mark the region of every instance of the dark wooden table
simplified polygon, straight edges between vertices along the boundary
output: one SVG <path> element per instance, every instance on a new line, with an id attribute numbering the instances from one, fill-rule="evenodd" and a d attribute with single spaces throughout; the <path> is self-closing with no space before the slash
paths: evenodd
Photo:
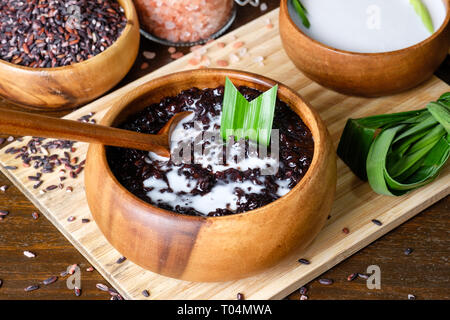
<path id="1" fill-rule="evenodd" d="M 442 200 L 325 273 L 321 277 L 333 279 L 335 284 L 328 286 L 320 285 L 316 279 L 307 285 L 309 299 L 407 299 L 408 294 L 413 294 L 419 299 L 450 299 L 450 236 L 450 196 Z M 106 283 L 98 272 L 86 272 L 89 263 L 58 231 L 44 216 L 35 221 L 30 214 L 37 210 L 24 195 L 8 181 L 4 175 L 0 174 L 0 186 L 6 185 L 10 186 L 5 193 L 0 192 L 0 210 L 10 210 L 10 215 L 0 223 L 0 277 L 3 281 L 0 291 L 0 299 L 109 299 L 110 295 L 95 288 L 96 283 Z M 32 292 L 24 292 L 25 287 L 43 280 L 52 275 L 57 275 L 69 265 L 75 263 L 80 264 L 82 272 L 82 297 L 76 297 L 72 290 L 67 289 L 65 279 L 60 279 L 55 283 Z M 119 86 L 138 78 L 172 61 L 166 47 L 142 39 L 141 50 L 157 52 L 156 59 L 149 61 L 149 67 L 142 71 L 141 66 L 145 59 L 140 55 L 133 68 Z M 364 273 L 368 265 L 378 265 L 381 269 L 381 290 L 368 290 L 364 279 L 358 279 L 350 283 L 346 279 L 349 274 L 356 272 Z M 239 9 L 237 18 L 232 28 L 238 27 L 263 14 L 259 9 L 248 6 Z M 450 77 L 450 62 L 448 58 L 437 74 L 448 81 Z M 268 4 L 268 11 L 276 8 L 279 2 L 275 0 L 263 0 Z M 37 254 L 37 258 L 29 259 L 23 255 L 23 250 L 29 250 Z M 403 252 L 407 247 L 414 248 L 413 253 L 407 256 Z M 299 299 L 298 290 L 287 297 L 291 299 Z M 13 107 L 8 102 L 0 101 L 0 107 Z M 50 113 L 55 116 L 64 116 L 62 112 Z"/>

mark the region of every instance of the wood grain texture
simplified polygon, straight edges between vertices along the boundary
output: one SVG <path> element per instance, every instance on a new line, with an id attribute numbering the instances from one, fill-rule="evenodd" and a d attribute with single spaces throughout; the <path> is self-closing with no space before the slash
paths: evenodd
<path id="1" fill-rule="evenodd" d="M 415 293 L 418 298 L 448 298 L 448 290 L 445 285 L 448 273 L 448 265 L 442 257 L 448 255 L 448 219 L 449 197 L 436 205 L 355 255 L 330 271 L 324 276 L 335 278 L 335 286 L 321 286 L 315 283 L 310 285 L 310 298 L 354 298 L 370 299 L 375 297 L 403 299 L 406 293 Z M 0 199 L 2 207 L 12 208 L 13 214 L 0 225 L 2 238 L 0 250 L 0 278 L 6 281 L 0 292 L 0 297 L 16 298 L 23 297 L 23 288 L 32 281 L 41 279 L 49 272 L 59 272 L 62 266 L 82 260 L 81 256 L 74 253 L 65 243 L 61 235 L 55 233 L 52 227 L 44 218 L 37 222 L 30 220 L 29 215 L 32 208 L 17 189 L 12 187 Z M 343 278 L 349 273 L 356 271 L 362 271 L 375 260 L 383 266 L 383 289 L 379 291 L 369 291 L 362 282 L 346 283 Z M 306 82 L 314 90 L 307 90 L 306 98 L 313 100 L 313 106 L 333 104 L 345 111 L 346 98 L 340 95 L 335 95 L 326 99 L 317 92 L 321 90 L 319 86 Z M 41 298 L 76 298 L 61 284 L 31 293 L 26 297 Z M 87 298 L 105 298 L 104 294 L 93 288 L 95 282 L 102 279 L 97 274 L 91 273 L 83 273 L 84 292 L 83 296 Z M 39 250 L 40 256 L 39 261 L 24 264 L 21 255 L 20 247 Z M 402 108 L 406 108 L 409 100 L 412 104 L 419 102 L 403 94 L 384 101 L 389 103 L 384 110 L 388 111 L 399 102 L 403 103 Z M 166 48 L 157 46 L 162 58 L 151 62 L 149 68 L 155 68 L 170 60 L 167 53 L 163 59 Z M 138 61 L 125 81 L 129 81 L 146 73 L 139 67 L 142 60 Z M 158 287 L 149 281 L 145 281 L 135 287 L 137 299 L 142 288 L 152 289 Z M 418 249 L 405 260 L 402 253 L 406 245 Z M 233 299 L 237 290 L 245 292 L 237 283 L 229 292 L 229 297 Z M 119 255 L 105 261 L 111 268 Z M 252 13 L 250 9 L 240 19 L 251 19 Z M 433 90 L 426 99 L 434 99 L 439 90 Z M 361 114 L 376 114 L 376 110 L 366 110 Z M 0 176 L 0 184 L 8 182 Z M 298 299 L 298 295 L 294 294 L 289 298 Z M 364 99 L 359 105 L 372 100 Z M 199 296 L 194 289 L 194 298 Z M 151 49 L 147 45 L 141 49 Z M 410 262 L 405 269 L 406 260 Z M 184 296 L 190 298 L 189 292 Z M 329 118 L 328 123 L 335 121 Z M 38 230 L 35 223 L 39 224 Z"/>
<path id="2" fill-rule="evenodd" d="M 31 68 L 20 66 L 0 60 L 0 96 L 24 107 L 42 110 L 57 110 L 74 108 L 93 100 L 108 91 L 121 81 L 131 68 L 138 53 L 139 45 L 139 25 L 137 15 L 131 0 L 119 0 L 124 10 L 128 21 L 126 26 L 117 40 L 103 52 L 93 58 L 72 65 L 55 68 Z"/>
<path id="3" fill-rule="evenodd" d="M 397 228 L 320 276 L 320 278 L 334 279 L 334 284 L 330 286 L 321 285 L 316 279 L 307 284 L 308 291 L 307 296 L 311 299 L 334 299 L 338 300 L 351 299 L 382 299 L 407 300 L 408 294 L 414 294 L 418 300 L 429 299 L 450 299 L 450 286 L 447 278 L 450 273 L 447 248 L 450 242 L 448 235 L 450 220 L 448 216 L 450 209 L 450 196 L 446 198 Z M 355 272 L 365 273 L 368 266 L 377 264 L 381 270 L 381 290 L 368 290 L 365 280 L 359 278 L 351 282 L 347 282 L 347 276 Z M 298 291 L 288 297 L 290 299 L 300 299 Z M 413 248 L 413 253 L 409 255 L 404 254 L 405 248 Z"/>
<path id="4" fill-rule="evenodd" d="M 326 87 L 348 94 L 373 97 L 397 93 L 410 89 L 430 78 L 446 57 L 450 46 L 450 0 L 442 0 L 447 10 L 447 15 L 443 24 L 431 37 L 420 43 L 404 49 L 385 53 L 355 53 L 332 48 L 314 40 L 303 33 L 295 24 L 289 14 L 287 7 L 287 0 L 282 0 L 280 6 L 280 33 L 286 53 L 303 73 L 313 80 Z"/>

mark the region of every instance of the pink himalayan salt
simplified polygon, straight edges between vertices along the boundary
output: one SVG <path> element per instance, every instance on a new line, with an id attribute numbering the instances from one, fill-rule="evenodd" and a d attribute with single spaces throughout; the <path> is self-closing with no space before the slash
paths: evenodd
<path id="1" fill-rule="evenodd" d="M 142 53 L 145 58 L 150 60 L 155 58 L 156 57 L 156 53 L 154 52 L 149 51 L 145 51 Z"/>
<path id="2" fill-rule="evenodd" d="M 191 52 L 194 52 L 203 48 L 203 46 L 201 45 L 195 45 L 197 46 L 192 46 L 190 49 Z"/>
<path id="3" fill-rule="evenodd" d="M 268 19 L 265 19 L 265 24 L 266 28 L 271 29 L 273 29 L 274 26 L 273 23 L 272 23 L 270 18 L 266 18 Z"/>
<path id="4" fill-rule="evenodd" d="M 229 55 L 230 62 L 232 63 L 236 63 L 240 61 L 239 57 L 235 54 L 233 53 Z"/>
<path id="5" fill-rule="evenodd" d="M 241 58 L 242 57 L 246 56 L 248 49 L 244 47 L 242 48 L 240 48 L 238 52 L 238 54 Z"/>
<path id="6" fill-rule="evenodd" d="M 264 66 L 264 57 L 260 56 L 258 56 L 254 58 L 253 61 L 257 63 L 258 63 L 259 66 L 262 67 Z"/>
<path id="7" fill-rule="evenodd" d="M 241 48 L 245 43 L 241 41 L 234 43 L 233 48 L 236 49 Z"/>
<path id="8" fill-rule="evenodd" d="M 211 65 L 211 61 L 207 56 L 203 56 L 201 59 L 201 61 L 204 65 L 205 67 L 209 67 Z"/>
<path id="9" fill-rule="evenodd" d="M 188 1 L 184 0 L 133 0 L 139 15 L 140 22 L 144 29 L 158 37 L 174 42 L 193 42 L 206 39 L 223 27 L 231 14 L 234 0 L 192 0 Z"/>
<path id="10" fill-rule="evenodd" d="M 200 63 L 199 59 L 193 58 L 192 58 L 188 60 L 189 64 L 194 65 L 198 65 Z"/>
<path id="11" fill-rule="evenodd" d="M 217 45 L 219 48 L 223 48 L 227 45 L 223 42 L 218 42 Z"/>
<path id="12" fill-rule="evenodd" d="M 216 63 L 218 66 L 225 67 L 229 65 L 228 61 L 224 60 L 217 60 Z"/>
<path id="13" fill-rule="evenodd" d="M 199 48 L 194 51 L 193 50 L 193 55 L 198 58 L 202 58 L 200 57 L 207 53 L 207 48 L 203 47 L 201 47 Z"/>
<path id="14" fill-rule="evenodd" d="M 175 52 L 177 53 L 173 53 L 171 56 L 172 59 L 176 59 L 175 60 L 180 58 L 184 56 L 185 55 L 181 52 Z"/>
<path id="15" fill-rule="evenodd" d="M 254 57 L 253 61 L 259 63 L 263 62 L 264 58 L 265 57 L 259 56 L 255 56 L 257 57 Z"/>

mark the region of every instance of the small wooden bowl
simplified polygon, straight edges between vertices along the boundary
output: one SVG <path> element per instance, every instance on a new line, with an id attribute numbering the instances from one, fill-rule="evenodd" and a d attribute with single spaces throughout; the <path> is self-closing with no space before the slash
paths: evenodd
<path id="1" fill-rule="evenodd" d="M 335 49 L 319 42 L 309 37 L 293 22 L 288 11 L 287 0 L 282 0 L 280 4 L 279 23 L 281 39 L 286 53 L 296 66 L 308 77 L 314 81 L 326 87 L 345 94 L 372 97 L 394 94 L 414 87 L 431 77 L 434 72 L 444 60 L 448 53 L 450 45 L 450 5 L 448 0 L 443 0 L 447 10 L 446 18 L 442 26 L 429 38 L 411 47 L 395 51 L 380 53 L 358 53 Z"/>
<path id="2" fill-rule="evenodd" d="M 331 209 L 336 185 L 336 155 L 328 131 L 319 117 L 297 93 L 280 83 L 278 97 L 288 104 L 303 120 L 310 129 L 314 138 L 315 148 L 312 163 L 303 179 L 285 196 L 261 208 L 240 214 L 218 217 L 200 217 L 177 214 L 146 203 L 126 190 L 116 179 L 109 167 L 104 146 L 99 144 L 91 144 L 88 151 L 85 178 L 85 186 L 89 207 L 98 226 L 110 243 L 125 257 L 144 268 L 169 277 L 192 281 L 226 281 L 245 277 L 275 265 L 283 258 L 308 246 L 323 226 Z M 149 82 L 135 89 L 133 93 L 123 97 L 115 103 L 102 120 L 100 124 L 116 126 L 129 116 L 167 96 L 172 96 L 192 87 L 204 88 L 224 85 L 226 75 L 237 85 L 244 85 L 265 91 L 277 83 L 273 80 L 257 75 L 238 71 L 215 69 L 202 69 L 172 74 Z"/>
<path id="3" fill-rule="evenodd" d="M 13 64 L 0 59 L 0 96 L 28 109 L 53 110 L 71 109 L 95 99 L 116 85 L 125 76 L 132 66 L 137 56 L 139 48 L 139 25 L 137 15 L 132 0 L 118 0 L 123 8 L 128 22 L 118 39 L 103 52 L 82 62 L 67 66 L 52 68 L 31 68 Z"/>

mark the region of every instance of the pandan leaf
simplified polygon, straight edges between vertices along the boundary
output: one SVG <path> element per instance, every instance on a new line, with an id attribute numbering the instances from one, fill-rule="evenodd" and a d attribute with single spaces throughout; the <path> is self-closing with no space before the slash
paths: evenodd
<path id="1" fill-rule="evenodd" d="M 376 193 L 387 195 L 400 195 L 391 192 L 389 189 L 385 179 L 386 161 L 387 156 L 390 146 L 396 135 L 406 125 L 399 125 L 394 127 L 384 130 L 376 137 L 370 148 L 366 162 L 366 167 L 368 180 L 371 187 Z"/>
<path id="2" fill-rule="evenodd" d="M 356 119 L 349 119 L 346 124 L 338 146 L 337 153 L 339 156 L 361 180 L 367 180 L 366 167 L 365 161 L 367 158 L 368 152 L 377 132 L 386 127 L 400 123 L 416 123 L 415 119 L 420 119 L 426 111 L 424 108 L 423 110 L 411 111 L 385 115 L 379 115 Z"/>
<path id="3" fill-rule="evenodd" d="M 441 95 L 441 96 L 438 100 L 438 102 L 443 103 L 446 107 L 450 107 L 450 92 L 448 92 Z"/>
<path id="4" fill-rule="evenodd" d="M 422 186 L 434 180 L 450 156 L 450 134 L 448 129 L 450 121 L 450 93 L 445 93 L 437 101 L 429 103 L 426 109 L 415 111 L 375 116 L 358 119 L 348 119 L 338 147 L 338 155 L 361 180 L 367 178 L 373 190 L 383 195 L 401 195 L 409 191 Z"/>
<path id="5" fill-rule="evenodd" d="M 421 19 L 424 25 L 431 34 L 434 33 L 434 28 L 432 19 L 428 10 L 424 3 L 420 0 L 410 0 L 410 4 L 414 7 L 414 9 Z"/>
<path id="6" fill-rule="evenodd" d="M 273 122 L 278 86 L 276 85 L 253 100 L 249 102 L 246 99 L 237 89 L 231 81 L 226 77 L 221 123 L 221 137 L 226 140 L 231 136 L 238 140 L 247 138 L 267 146 L 270 142 L 270 138 Z"/>
<path id="7" fill-rule="evenodd" d="M 429 111 L 436 120 L 444 127 L 446 131 L 450 134 L 450 108 L 445 105 L 444 103 L 438 102 L 430 102 L 427 106 L 428 111 Z"/>
<path id="8" fill-rule="evenodd" d="M 302 20 L 302 24 L 307 28 L 310 28 L 310 23 L 307 17 L 307 11 L 306 9 L 300 1 L 301 0 L 292 0 L 293 5 L 301 20 Z"/>

